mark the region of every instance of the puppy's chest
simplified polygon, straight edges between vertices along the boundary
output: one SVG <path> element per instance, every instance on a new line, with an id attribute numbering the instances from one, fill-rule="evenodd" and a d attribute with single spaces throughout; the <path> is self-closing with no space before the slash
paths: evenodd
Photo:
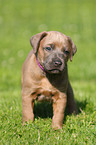
<path id="1" fill-rule="evenodd" d="M 43 79 L 38 87 L 36 93 L 37 91 L 37 95 L 36 100 L 39 101 L 52 101 L 53 97 L 58 96 L 59 92 L 53 85 L 52 87 L 52 85 L 47 79 Z"/>
<path id="2" fill-rule="evenodd" d="M 40 88 L 41 86 L 40 91 L 41 93 L 47 96 L 54 95 L 57 91 L 57 90 L 47 79 L 43 79 L 41 82 Z"/>

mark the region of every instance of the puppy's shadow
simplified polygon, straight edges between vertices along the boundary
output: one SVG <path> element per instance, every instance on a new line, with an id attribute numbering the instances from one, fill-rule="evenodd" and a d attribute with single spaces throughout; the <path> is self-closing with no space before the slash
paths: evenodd
<path id="1" fill-rule="evenodd" d="M 34 106 L 34 112 L 35 118 L 39 118 L 37 117 L 44 118 L 52 118 L 53 116 L 53 110 L 52 103 L 46 102 L 41 102 L 43 103 L 39 102 L 36 102 Z M 86 105 L 88 104 L 87 100 L 82 101 L 80 102 L 76 100 L 76 102 L 79 114 L 78 112 L 79 115 L 81 113 L 81 110 L 86 110 L 84 109 L 86 109 Z M 67 110 L 66 108 L 65 113 L 64 122 L 66 120 L 66 116 L 68 115 L 72 115 L 70 114 L 68 114 L 66 110 Z M 80 107 L 81 109 L 80 111 Z"/>
<path id="2" fill-rule="evenodd" d="M 44 118 L 48 118 L 46 117 L 51 118 L 52 118 L 53 114 L 53 112 L 52 103 L 46 102 L 41 102 L 43 103 L 39 102 L 38 103 L 36 102 L 34 106 L 34 112 L 35 118 L 39 118 L 37 117 Z"/>
<path id="3" fill-rule="evenodd" d="M 82 111 L 86 109 L 86 105 L 88 104 L 88 101 L 86 100 L 79 102 L 81 101 L 75 100 L 76 101 L 76 105 L 78 110 L 78 114 L 77 115 L 81 113 L 81 109 Z M 67 110 L 67 106 L 66 105 L 65 114 L 65 119 L 67 115 L 71 115 L 73 114 L 68 114 Z"/>
<path id="4" fill-rule="evenodd" d="M 77 114 L 80 114 L 82 109 L 82 111 L 85 110 L 88 103 L 88 102 L 89 101 L 85 100 L 83 101 L 79 102 L 81 101 L 76 101 L 76 102 L 78 109 L 79 113 Z"/>

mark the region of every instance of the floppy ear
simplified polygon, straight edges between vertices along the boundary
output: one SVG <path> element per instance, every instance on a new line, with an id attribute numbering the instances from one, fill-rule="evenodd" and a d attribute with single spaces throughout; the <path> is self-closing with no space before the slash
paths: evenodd
<path id="1" fill-rule="evenodd" d="M 39 33 L 31 37 L 30 41 L 31 45 L 33 47 L 33 51 L 36 55 L 36 53 L 39 47 L 40 42 L 47 34 L 48 33 L 44 31 L 44 32 Z"/>
<path id="2" fill-rule="evenodd" d="M 72 57 L 73 57 L 77 50 L 77 49 L 73 41 L 74 40 L 70 40 L 72 39 L 68 36 L 67 35 L 68 39 L 68 40 L 70 44 L 71 53 L 70 57 L 70 61 L 72 61 Z"/>

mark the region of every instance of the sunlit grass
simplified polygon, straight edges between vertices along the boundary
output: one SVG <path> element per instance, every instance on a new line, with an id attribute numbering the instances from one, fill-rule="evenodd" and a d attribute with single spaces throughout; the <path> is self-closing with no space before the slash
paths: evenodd
<path id="1" fill-rule="evenodd" d="M 35 145 L 44 144 L 44 145 L 51 144 L 53 145 L 58 144 L 62 145 L 64 144 L 68 145 L 73 144 L 79 145 L 83 144 L 94 145 L 96 144 L 96 27 L 96 21 L 95 17 L 96 13 L 96 4 L 95 0 L 72 0 L 74 1 L 68 0 L 40 0 L 42 1 L 36 0 L 15 0 L 17 1 L 9 0 L 1 0 L 0 3 L 0 144 L 8 145 L 21 144 L 37 144 Z M 21 91 L 21 67 L 31 48 L 29 40 L 30 40 L 31 36 L 42 31 L 49 31 L 51 30 L 60 31 L 65 34 L 70 36 L 73 40 L 77 47 L 77 53 L 73 58 L 73 62 L 68 62 L 69 70 L 69 77 L 74 90 L 77 105 L 78 105 L 79 113 L 76 117 L 75 115 L 70 116 L 66 115 L 64 120 L 63 131 L 53 131 L 51 126 L 52 118 L 52 106 L 45 104 L 35 104 L 35 120 L 32 125 L 31 123 L 28 125 L 27 123 L 25 127 L 22 126 L 22 114 Z"/>

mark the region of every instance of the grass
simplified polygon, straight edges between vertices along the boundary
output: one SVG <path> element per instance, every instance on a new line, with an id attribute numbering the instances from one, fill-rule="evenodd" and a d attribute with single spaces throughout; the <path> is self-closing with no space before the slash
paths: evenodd
<path id="1" fill-rule="evenodd" d="M 34 0 L 36 1 L 30 0 L 15 0 L 17 1 L 9 0 L 0 0 L 0 144 L 3 145 L 33 144 L 40 145 L 38 144 L 51 145 L 61 145 L 65 144 L 66 145 L 96 145 L 96 27 L 96 21 L 95 17 L 96 9 L 96 0 L 82 0 L 78 1 L 74 0 L 73 1 L 69 0 Z M 69 62 L 69 76 L 73 87 L 75 96 L 79 111 L 79 113 L 77 116 L 71 115 L 66 114 L 64 121 L 63 127 L 63 131 L 55 131 L 51 128 L 52 116 L 52 108 L 51 104 L 35 104 L 35 121 L 31 124 L 28 125 L 27 123 L 25 127 L 22 126 L 22 116 L 21 93 L 21 67 L 28 53 L 31 49 L 30 45 L 29 40 L 31 36 L 42 31 L 49 31 L 52 30 L 60 31 L 65 34 L 71 36 L 77 46 L 78 51 L 77 52 L 73 59 L 73 63 Z"/>

